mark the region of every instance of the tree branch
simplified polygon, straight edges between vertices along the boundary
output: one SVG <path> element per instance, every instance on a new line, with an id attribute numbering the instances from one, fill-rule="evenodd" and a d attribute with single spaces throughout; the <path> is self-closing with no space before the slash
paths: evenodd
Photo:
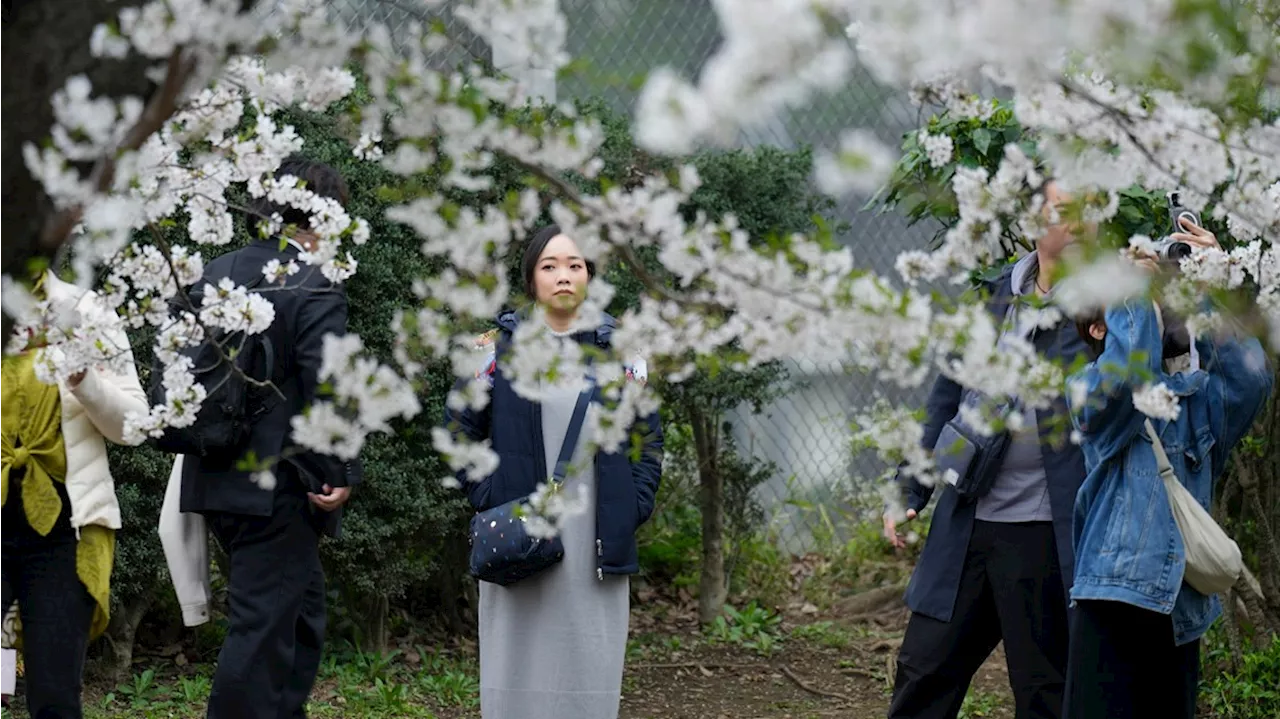
<path id="1" fill-rule="evenodd" d="M 64 88 L 69 78 L 86 75 L 96 93 L 103 97 L 151 97 L 158 85 L 147 77 L 146 70 L 154 61 L 135 53 L 119 60 L 96 58 L 90 52 L 90 39 L 97 25 L 114 20 L 123 9 L 138 6 L 144 0 L 53 0 L 6 2 L 3 8 L 3 57 L 4 61 L 3 110 L 6 121 L 3 136 L 3 223 L 2 272 L 25 286 L 34 280 L 32 271 L 55 265 L 59 253 L 41 250 L 41 236 L 47 219 L 58 212 L 42 185 L 23 160 L 23 149 L 47 142 L 55 119 L 50 96 Z M 14 317 L 4 314 L 2 334 L 7 341 L 14 327 Z M 87 171 L 92 162 L 76 165 Z"/>
<path id="2" fill-rule="evenodd" d="M 1173 174 L 1136 135 L 1132 127 L 1134 119 L 1130 114 L 1105 102 L 1067 78 L 1060 78 L 1055 82 L 1066 94 L 1077 96 L 1094 106 L 1113 119 L 1116 125 L 1135 148 L 1139 151 L 1152 167 L 1176 184 L 1183 183 L 1183 179 Z M 1178 125 L 1179 128 L 1232 149 L 1261 154 L 1250 148 L 1237 147 L 1225 142 L 1220 138 L 1215 138 L 1186 125 Z M 1259 227 L 1265 229 L 1266 225 L 1259 218 L 1241 215 L 1256 223 Z M 1202 194 L 1209 196 L 1213 195 L 1216 188 L 1201 189 Z"/>
<path id="3" fill-rule="evenodd" d="M 184 58 L 183 48 L 179 47 L 169 57 L 164 81 L 161 87 L 153 96 L 137 121 L 114 152 L 98 160 L 91 174 L 94 193 L 103 193 L 110 189 L 114 180 L 119 153 L 136 150 L 176 112 L 180 93 L 195 68 L 194 58 Z M 54 253 L 65 243 L 71 232 L 83 216 L 84 208 L 82 204 L 62 210 L 46 220 L 37 249 L 48 254 Z"/>

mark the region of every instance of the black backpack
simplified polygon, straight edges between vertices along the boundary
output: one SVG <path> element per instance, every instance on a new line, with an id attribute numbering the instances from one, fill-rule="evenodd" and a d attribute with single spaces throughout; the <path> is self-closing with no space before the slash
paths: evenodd
<path id="1" fill-rule="evenodd" d="M 248 335 L 242 332 L 230 332 L 207 329 L 205 339 L 198 345 L 183 349 L 180 354 L 192 359 L 192 373 L 208 392 L 194 422 L 186 427 L 167 427 L 161 437 L 149 439 L 151 445 L 166 453 L 204 457 L 215 455 L 225 458 L 238 458 L 240 451 L 246 448 L 252 428 L 256 421 L 272 409 L 279 396 L 274 388 L 260 386 L 248 381 L 246 376 L 259 381 L 273 380 L 275 353 L 270 338 L 263 333 Z M 166 392 L 163 383 L 164 366 L 157 357 L 153 365 L 149 385 L 149 400 L 153 406 L 166 404 Z M 200 308 L 202 289 L 193 289 L 189 294 L 192 306 Z M 180 305 L 170 303 L 170 315 L 175 318 L 181 316 Z"/>

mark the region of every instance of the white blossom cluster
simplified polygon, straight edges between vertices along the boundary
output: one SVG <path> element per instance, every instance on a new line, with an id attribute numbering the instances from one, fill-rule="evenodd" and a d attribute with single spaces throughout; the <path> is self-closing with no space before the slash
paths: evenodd
<path id="1" fill-rule="evenodd" d="M 377 25 L 360 37 L 328 19 L 319 0 L 288 0 L 268 19 L 241 11 L 236 0 L 159 0 L 121 11 L 118 22 L 95 31 L 91 49 L 103 59 L 135 54 L 158 61 L 151 77 L 176 94 L 176 110 L 152 128 L 143 99 L 97 97 L 87 79 L 76 76 L 52 100 L 56 122 L 46 146 L 24 148 L 24 162 L 76 227 L 74 260 L 81 280 L 103 277 L 102 307 L 135 327 L 156 326 L 167 401 L 129 424 L 137 436 L 192 420 L 205 394 L 179 354 L 216 331 L 261 332 L 273 322 L 270 304 L 257 292 L 225 283 L 202 288 L 201 305 L 170 312 L 203 273 L 199 245 L 225 245 L 235 236 L 231 187 L 307 212 L 318 241 L 296 261 L 262 268 L 269 289 L 311 270 L 342 283 L 358 271 L 351 247 L 370 240 L 368 224 L 275 170 L 303 141 L 273 114 L 286 106 L 320 111 L 351 95 L 357 79 L 342 67 L 357 47 L 369 97 L 359 109 L 353 154 L 403 176 L 438 174 L 439 187 L 417 193 L 386 213 L 421 236 L 423 253 L 445 268 L 413 283 L 395 320 L 395 369 L 369 358 L 358 336 L 326 340 L 322 377 L 335 391 L 293 422 L 294 439 L 308 448 L 351 459 L 369 435 L 421 411 L 413 391 L 430 359 L 448 359 L 462 386 L 447 399 L 451 409 L 484 408 L 489 398 L 466 322 L 493 317 L 513 297 L 506 262 L 550 201 L 550 215 L 593 261 L 627 263 L 648 286 L 638 306 L 619 317 L 611 355 L 591 361 L 591 370 L 613 403 L 588 421 L 586 441 L 610 450 L 626 442 L 633 422 L 657 408 L 652 391 L 624 377 L 622 358 L 641 355 L 677 382 L 694 372 L 694 364 L 664 360 L 742 349 L 746 366 L 799 354 L 817 362 L 841 362 L 903 387 L 918 386 L 934 369 L 990 397 L 1018 396 L 1030 407 L 1044 407 L 1063 390 L 1062 370 L 1039 357 L 1028 343 L 1007 339 L 980 303 L 938 303 L 917 283 L 953 279 L 1016 252 L 1009 238 L 1033 242 L 1055 218 L 1043 205 L 1044 175 L 1017 146 L 1008 146 L 996 172 L 961 167 L 952 179 L 961 217 L 934 252 L 903 252 L 896 267 L 905 284 L 861 269 L 852 250 L 815 237 L 788 237 L 785 250 L 755 242 L 733 217 L 684 216 L 680 211 L 700 182 L 691 167 L 590 194 L 563 177 L 597 178 L 604 130 L 565 107 L 533 129 L 495 108 L 518 108 L 528 95 L 520 83 L 467 68 L 442 72 L 430 55 L 456 41 L 445 27 L 414 27 L 396 37 Z M 662 66 L 651 72 L 638 100 L 635 137 L 649 151 L 680 155 L 707 144 L 732 144 L 740 133 L 845 85 L 858 62 L 878 79 L 963 117 L 984 118 L 993 110 L 964 80 L 982 76 L 1010 88 L 1018 121 L 1036 134 L 1055 179 L 1075 195 L 1094 197 L 1085 220 L 1099 221 L 1118 211 L 1117 191 L 1132 184 L 1183 190 L 1186 204 L 1199 212 L 1216 196 L 1215 212 L 1243 244 L 1231 252 L 1199 251 L 1168 290 L 1191 305 L 1204 287 L 1255 286 L 1274 341 L 1280 345 L 1280 127 L 1229 116 L 1221 107 L 1234 80 L 1277 52 L 1275 31 L 1245 32 L 1246 52 L 1205 68 L 1190 50 L 1203 34 L 1166 0 L 937 3 L 918 0 L 715 0 L 725 40 L 693 80 Z M 566 18 L 553 0 L 475 0 L 455 13 L 473 34 L 512 51 L 538 72 L 554 73 L 568 65 Z M 847 128 L 815 161 L 815 181 L 830 194 L 873 193 L 892 171 L 897 153 L 864 128 Z M 26 299 L 26 336 L 48 343 L 49 371 L 60 377 L 110 357 L 107 326 Z M 503 370 L 521 394 L 535 398 L 546 380 L 572 381 L 586 371 L 587 353 L 574 343 L 555 341 L 535 319 L 521 325 Z M 1074 266 L 1056 298 L 1063 311 L 1144 291 L 1149 281 L 1116 257 Z M 926 477 L 932 471 L 917 421 L 905 411 L 886 411 L 860 420 L 862 436 Z M 503 156 L 532 180 L 529 189 L 481 209 L 461 208 L 449 198 L 490 189 L 484 172 Z M 492 474 L 498 460 L 490 447 L 436 430 L 432 441 L 454 470 L 473 480 Z M 547 532 L 575 503 L 538 494 L 529 504 Z M 178 218 L 185 222 L 188 248 L 134 239 Z M 935 168 L 954 159 L 952 140 L 924 133 L 918 138 Z M 581 317 L 588 328 L 614 292 L 597 276 Z M 638 250 L 651 247 L 672 285 L 644 277 Z M 1139 82 L 1155 67 L 1184 81 L 1178 89 L 1151 90 Z M 1168 402 L 1153 387 L 1140 393 L 1143 411 L 1169 414 Z M 282 217 L 259 217 L 264 233 L 288 232 Z M 262 56 L 233 55 L 228 48 L 262 48 Z M 5 291 L 6 312 L 20 302 Z"/>
<path id="2" fill-rule="evenodd" d="M 853 192 L 869 195 L 875 192 L 891 174 L 896 160 L 896 154 L 869 132 L 862 130 L 851 130 L 843 134 L 836 152 L 819 156 L 815 162 L 815 181 L 821 190 L 832 195 L 839 196 Z M 950 138 L 943 137 L 948 143 Z"/>
<path id="3" fill-rule="evenodd" d="M 1163 383 L 1146 384 L 1135 390 L 1132 395 L 1134 406 L 1143 414 L 1151 418 L 1172 421 L 1176 419 L 1180 413 L 1181 408 L 1178 400 L 1178 396 Z"/>
<path id="4" fill-rule="evenodd" d="M 922 425 L 908 408 L 890 406 L 880 401 L 869 411 L 859 414 L 854 421 L 856 428 L 853 439 L 861 445 L 874 447 L 879 457 L 888 464 L 900 468 L 901 472 L 931 487 L 943 478 L 936 474 L 933 453 L 921 446 L 924 432 Z"/>
<path id="5" fill-rule="evenodd" d="M 372 432 L 391 432 L 390 422 L 395 418 L 415 416 L 421 408 L 411 383 L 391 368 L 364 354 L 364 345 L 358 335 L 351 334 L 344 337 L 329 335 L 324 338 L 323 359 L 318 379 L 332 387 L 332 394 L 313 404 L 306 413 L 292 417 L 293 437 L 300 445 L 347 460 L 355 459 L 364 445 L 365 438 Z"/>
<path id="6" fill-rule="evenodd" d="M 821 15 L 840 3 L 824 0 L 714 0 L 723 39 L 718 51 L 704 64 L 696 85 L 691 84 L 665 66 L 652 71 L 637 104 L 637 141 L 647 149 L 674 154 L 689 152 L 701 138 L 727 144 L 736 139 L 738 128 L 771 121 L 781 109 L 801 107 L 816 94 L 840 88 L 854 67 L 854 56 L 846 39 L 829 31 L 829 22 Z"/>
<path id="7" fill-rule="evenodd" d="M 1040 194 L 1029 195 L 1028 191 L 1042 189 L 1045 180 L 1034 164 L 1017 145 L 1009 144 L 994 177 L 981 167 L 958 167 L 952 180 L 952 186 L 957 200 L 960 220 L 946 232 L 941 248 L 931 252 L 909 251 L 899 254 L 896 269 L 908 283 L 933 281 L 943 277 L 963 280 L 969 271 L 1011 254 L 1004 243 L 1006 234 L 1011 233 L 1030 239 L 1038 238 L 1045 228 L 1041 213 L 1043 198 Z"/>
<path id="8" fill-rule="evenodd" d="M 940 168 L 952 161 L 954 150 L 954 142 L 948 135 L 933 135 L 923 129 L 919 134 L 919 142 L 925 150 L 931 166 L 935 168 Z"/>
<path id="9" fill-rule="evenodd" d="M 572 491 L 563 489 L 552 483 L 539 483 L 535 490 L 521 506 L 526 532 L 533 538 L 550 538 L 558 535 L 561 522 L 567 518 L 590 510 L 585 486 L 579 485 Z"/>
<path id="10" fill-rule="evenodd" d="M 124 374 L 129 356 L 127 338 L 116 323 L 106 320 L 110 310 L 97 296 L 89 295 L 79 298 L 63 298 L 33 302 L 17 318 L 15 333 L 6 344 L 6 352 L 35 351 L 35 371 L 39 380 L 48 384 L 66 380 L 72 376 L 94 367 Z"/>
<path id="11" fill-rule="evenodd" d="M 348 96 L 356 79 L 341 66 L 353 44 L 349 32 L 335 31 L 320 3 L 307 0 L 285 3 L 270 21 L 249 16 L 232 0 L 169 0 L 121 10 L 118 21 L 95 31 L 91 50 L 101 57 L 119 58 L 132 52 L 162 61 L 154 76 L 167 84 L 157 93 L 174 92 L 177 111 L 137 138 L 145 115 L 142 99 L 95 97 L 87 77 L 75 76 L 53 99 L 55 122 L 48 147 L 24 147 L 24 160 L 59 208 L 77 214 L 74 265 L 81 282 L 89 283 L 101 268 L 104 281 L 97 301 L 130 326 L 157 326 L 156 356 L 166 364 L 162 381 L 167 400 L 144 416 L 128 418 L 125 434 L 133 441 L 193 422 L 206 395 L 181 352 L 217 332 L 259 334 L 274 322 L 274 307 L 259 290 L 248 290 L 227 279 L 202 288 L 200 304 L 175 313 L 171 307 L 204 273 L 200 252 L 189 246 L 169 246 L 156 225 L 175 216 L 186 216 L 186 233 L 193 245 L 224 245 L 234 238 L 234 212 L 249 211 L 230 202 L 228 189 L 244 186 L 249 195 L 306 212 L 315 242 L 292 263 L 262 268 L 269 281 L 281 283 L 308 266 L 336 283 L 350 278 L 357 269 L 348 244 L 362 245 L 370 235 L 364 220 L 350 217 L 337 201 L 314 194 L 293 177 L 273 178 L 283 159 L 303 148 L 294 128 L 277 124 L 271 113 L 290 104 L 317 112 Z M 355 416 L 335 415 L 332 404 L 318 406 L 297 428 L 298 441 L 314 449 L 333 451 L 334 430 L 357 449 L 370 431 L 386 430 L 389 418 L 416 413 L 416 403 L 393 371 L 370 360 L 346 356 L 335 401 Z M 35 315 L 36 330 L 24 333 L 50 345 L 42 355 L 61 377 L 106 360 L 107 348 L 121 344 L 103 341 L 94 322 L 61 322 L 42 304 Z M 227 49 L 280 39 L 287 30 L 292 43 L 281 43 L 282 52 L 259 57 L 227 56 Z M 112 159 L 111 175 L 79 173 L 72 162 Z M 317 68 L 314 61 L 323 48 L 337 49 L 336 65 Z M 130 243 L 136 232 L 149 230 L 158 240 L 153 244 Z M 279 216 L 264 218 L 263 227 L 272 232 L 285 231 Z M 305 64 L 281 64 L 285 58 L 305 58 Z M 287 54 L 304 44 L 308 52 Z M 335 451 L 349 457 L 348 444 Z"/>

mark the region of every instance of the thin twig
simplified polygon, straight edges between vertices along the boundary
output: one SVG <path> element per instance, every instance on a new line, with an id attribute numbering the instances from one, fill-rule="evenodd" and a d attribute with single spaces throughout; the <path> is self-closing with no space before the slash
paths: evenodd
<path id="1" fill-rule="evenodd" d="M 892 606 L 884 609 L 856 614 L 843 619 L 845 623 L 855 623 L 868 622 L 876 624 L 878 626 L 886 626 L 891 620 L 891 615 L 898 612 L 900 607 Z"/>
<path id="2" fill-rule="evenodd" d="M 1132 128 L 1134 120 L 1130 114 L 1105 102 L 1065 77 L 1055 81 L 1066 94 L 1073 94 L 1093 105 L 1115 120 L 1115 124 L 1155 169 L 1177 185 L 1184 180 L 1170 171 L 1157 159 L 1149 148 L 1137 137 Z M 1222 141 L 1220 138 L 1212 138 L 1190 127 L 1184 126 L 1180 128 L 1229 148 L 1258 154 L 1262 153 L 1250 148 L 1241 148 Z M 1262 227 L 1266 227 L 1259 218 L 1237 213 Z M 1213 195 L 1213 188 L 1210 188 L 1204 195 Z"/>
<path id="3" fill-rule="evenodd" d="M 768 665 L 760 663 L 716 663 L 694 662 L 685 662 L 681 663 L 648 663 L 632 664 L 628 667 L 635 669 L 722 669 L 755 668 L 766 669 Z"/>
<path id="4" fill-rule="evenodd" d="M 778 667 L 784 675 L 800 688 L 809 693 L 822 697 L 836 699 L 850 703 L 855 703 L 855 699 L 847 695 L 836 692 L 831 692 L 816 688 L 803 680 L 797 675 L 786 664 L 782 664 Z"/>
<path id="5" fill-rule="evenodd" d="M 868 646 L 868 651 L 877 652 L 884 650 L 891 650 L 900 648 L 903 640 L 902 638 L 898 638 L 894 639 L 883 639 L 876 642 L 869 647 Z"/>
<path id="6" fill-rule="evenodd" d="M 841 674 L 860 676 L 879 682 L 884 680 L 884 676 L 868 670 L 855 667 L 848 667 L 840 669 Z"/>
<path id="7" fill-rule="evenodd" d="M 645 286 L 658 293 L 665 299 L 684 305 L 694 305 L 705 306 L 707 303 L 697 301 L 671 289 L 652 275 L 630 246 L 622 243 L 611 243 Z M 521 158 L 498 150 L 513 162 L 553 187 L 558 193 L 574 202 L 581 209 L 585 209 L 587 203 L 578 191 L 567 182 L 551 173 L 539 165 L 525 161 Z M 717 306 L 713 306 L 718 309 L 727 309 Z"/>
<path id="8" fill-rule="evenodd" d="M 638 279 L 647 287 L 667 300 L 686 306 L 696 307 L 705 310 L 729 313 L 733 310 L 719 303 L 696 300 L 686 294 L 673 290 L 653 276 L 629 244 L 618 242 L 610 242 L 621 257 L 636 274 Z M 578 191 L 562 179 L 548 172 L 544 168 L 507 153 L 502 153 L 518 165 L 554 187 L 558 192 L 578 205 L 581 210 L 587 205 Z M 725 275 L 742 283 L 763 291 L 781 301 L 789 302 L 807 312 L 826 313 L 829 308 L 799 301 L 793 295 L 762 287 L 757 282 L 725 268 L 719 270 Z M 643 231 L 636 228 L 627 228 L 633 231 Z"/>

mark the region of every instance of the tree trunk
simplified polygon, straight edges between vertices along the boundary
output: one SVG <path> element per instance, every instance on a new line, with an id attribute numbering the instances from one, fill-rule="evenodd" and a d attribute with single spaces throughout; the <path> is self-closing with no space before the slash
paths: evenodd
<path id="1" fill-rule="evenodd" d="M 146 98 L 153 84 L 143 74 L 149 62 L 137 56 L 124 60 L 99 60 L 90 56 L 89 40 L 96 25 L 116 17 L 122 8 L 139 5 L 142 0 L 6 0 L 3 5 L 3 111 L 6 122 L 3 137 L 3 237 L 2 263 L 4 273 L 23 278 L 32 262 L 50 262 L 59 248 L 44 246 L 39 239 L 46 218 L 53 213 L 53 205 L 23 161 L 22 148 L 28 144 L 39 147 L 50 135 L 54 118 L 50 99 L 73 75 L 87 75 L 93 86 L 94 96 L 105 94 L 116 97 L 131 95 Z M 9 337 L 11 317 L 4 315 L 4 337 Z"/>
<path id="2" fill-rule="evenodd" d="M 1261 593 L 1257 605 L 1267 623 L 1273 625 L 1280 624 L 1280 540 L 1277 536 L 1275 525 L 1278 519 L 1264 499 L 1263 489 L 1266 484 L 1276 481 L 1276 477 L 1266 477 L 1269 457 L 1257 458 L 1238 452 L 1235 459 L 1235 475 L 1243 495 L 1244 513 L 1253 515 L 1255 530 L 1256 551 L 1259 558 L 1258 575 L 1255 590 Z M 1273 453 L 1280 452 L 1280 447 L 1271 446 L 1266 449 Z"/>
<path id="3" fill-rule="evenodd" d="M 388 643 L 386 627 L 389 610 L 389 601 L 386 594 L 380 593 L 369 604 L 369 611 L 361 621 L 361 629 L 364 638 L 362 650 L 380 655 L 386 654 Z"/>
<path id="4" fill-rule="evenodd" d="M 57 233 L 42 239 L 44 225 L 54 213 L 54 206 L 23 160 L 22 148 L 27 145 L 39 147 L 50 138 L 54 120 L 51 98 L 73 76 L 86 75 L 91 83 L 94 97 L 122 98 L 129 95 L 147 100 L 156 86 L 145 74 L 154 61 L 134 53 L 122 60 L 94 58 L 90 52 L 90 39 L 97 24 L 115 20 L 122 9 L 142 5 L 142 0 L 4 0 L 3 5 L 3 82 L 0 88 L 5 124 L 0 154 L 4 157 L 2 186 L 4 201 L 2 220 L 3 243 L 0 247 L 0 263 L 4 274 L 24 279 L 34 270 L 52 263 L 62 245 Z M 7 339 L 12 329 L 12 317 L 3 314 L 3 336 Z M 240 0 L 241 11 L 251 8 L 254 0 Z"/>
<path id="5" fill-rule="evenodd" d="M 1254 461 L 1255 477 L 1257 481 L 1255 510 L 1259 524 L 1271 545 L 1266 552 L 1259 551 L 1260 557 L 1258 579 L 1266 594 L 1263 601 L 1274 624 L 1280 625 L 1280 545 L 1276 535 L 1280 533 L 1280 400 L 1273 392 L 1269 407 L 1264 411 L 1255 435 L 1264 439 L 1263 454 Z M 1280 381 L 1280 372 L 1276 372 L 1276 379 Z"/>
<path id="6" fill-rule="evenodd" d="M 469 546 L 465 539 L 459 537 L 448 539 L 442 552 L 442 567 L 438 576 L 441 583 L 439 588 L 441 600 L 441 608 L 452 633 L 459 636 L 467 635 L 475 626 L 475 622 L 478 618 L 478 593 L 476 589 L 476 581 L 467 571 L 469 551 Z M 468 609 L 464 617 L 464 605 Z"/>
<path id="7" fill-rule="evenodd" d="M 700 506 L 702 522 L 702 556 L 699 595 L 699 619 L 704 625 L 712 622 L 720 613 L 726 601 L 728 588 L 725 572 L 724 529 L 724 478 L 720 471 L 717 417 L 708 415 L 701 408 L 691 407 L 689 413 L 698 460 L 700 487 Z"/>
<path id="8" fill-rule="evenodd" d="M 102 675 L 114 684 L 130 678 L 136 632 L 154 602 L 154 592 L 148 592 L 125 606 L 122 610 L 113 612 L 107 629 L 103 636 L 105 649 L 101 661 Z"/>
<path id="9" fill-rule="evenodd" d="M 1231 668 L 1234 672 L 1240 667 L 1243 652 L 1240 627 L 1240 616 L 1242 612 L 1247 614 L 1247 610 L 1239 600 L 1233 588 L 1228 590 L 1223 594 L 1224 612 L 1224 627 L 1226 631 L 1231 661 Z"/>

